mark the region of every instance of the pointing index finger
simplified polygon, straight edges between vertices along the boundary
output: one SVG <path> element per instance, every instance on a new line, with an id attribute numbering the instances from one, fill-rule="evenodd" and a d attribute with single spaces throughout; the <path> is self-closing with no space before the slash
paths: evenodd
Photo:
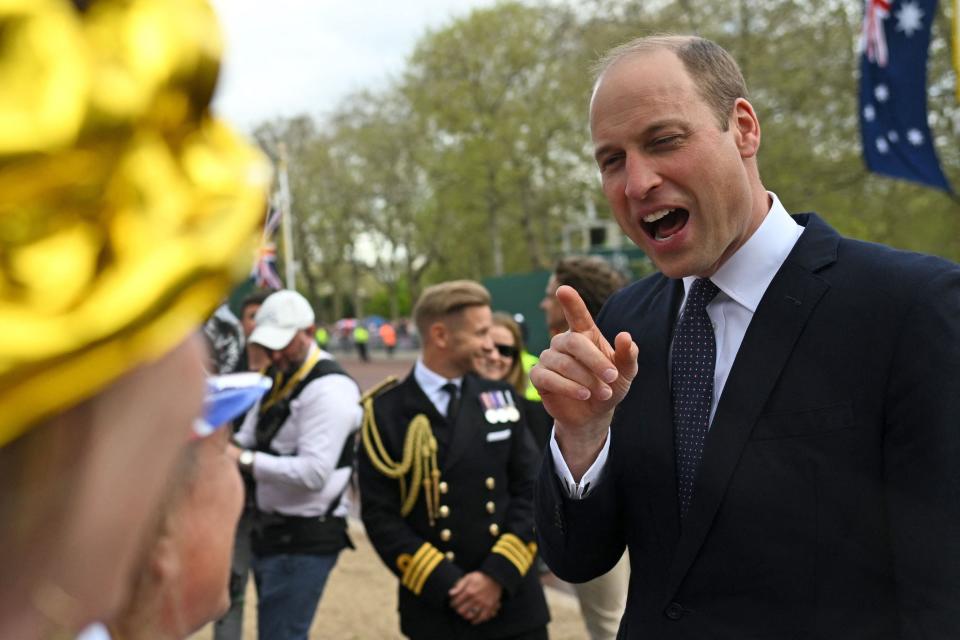
<path id="1" fill-rule="evenodd" d="M 556 296 L 566 319 L 569 327 L 571 331 L 582 333 L 587 332 L 591 333 L 597 331 L 595 323 L 582 299 L 577 291 L 568 285 L 561 285 L 556 292 Z"/>

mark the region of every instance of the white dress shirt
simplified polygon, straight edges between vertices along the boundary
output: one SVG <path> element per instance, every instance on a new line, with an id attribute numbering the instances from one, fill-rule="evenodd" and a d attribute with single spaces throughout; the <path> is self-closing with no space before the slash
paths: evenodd
<path id="1" fill-rule="evenodd" d="M 111 640 L 110 635 L 106 627 L 99 623 L 93 623 L 80 632 L 76 637 L 75 640 Z"/>
<path id="2" fill-rule="evenodd" d="M 451 395 L 442 387 L 449 383 L 455 384 L 459 395 L 462 385 L 463 376 L 452 379 L 448 379 L 431 370 L 423 363 L 422 358 L 418 357 L 413 371 L 414 379 L 437 409 L 441 416 L 446 416 Z"/>
<path id="3" fill-rule="evenodd" d="M 712 322 L 717 343 L 713 393 L 710 416 L 711 424 L 720 397 L 750 322 L 765 291 L 805 229 L 793 220 L 774 193 L 768 191 L 772 204 L 759 229 L 709 278 L 721 290 L 705 309 Z M 554 433 L 550 438 L 555 470 L 572 498 L 582 498 L 600 476 L 607 459 L 611 438 L 609 429 L 607 440 L 597 458 L 581 479 L 579 484 L 575 482 L 560 452 Z M 681 316 L 687 295 L 696 276 L 683 277 L 684 299 L 680 312 Z"/>
<path id="4" fill-rule="evenodd" d="M 270 446 L 281 455 L 254 452 L 253 476 L 256 481 L 257 506 L 263 511 L 305 517 L 324 515 L 330 505 L 338 496 L 343 495 L 333 515 L 345 517 L 349 508 L 349 494 L 344 492 L 351 475 L 351 468 L 336 469 L 345 442 L 359 427 L 362 417 L 359 389 L 354 381 L 343 375 L 329 374 L 310 382 L 297 397 L 290 402 L 290 415 L 278 431 Z M 260 400 L 248 413 L 235 439 L 241 446 L 249 449 L 255 446 L 255 430 L 259 415 Z M 329 353 L 320 350 L 320 359 L 333 359 Z M 320 349 L 312 344 L 309 355 Z"/>

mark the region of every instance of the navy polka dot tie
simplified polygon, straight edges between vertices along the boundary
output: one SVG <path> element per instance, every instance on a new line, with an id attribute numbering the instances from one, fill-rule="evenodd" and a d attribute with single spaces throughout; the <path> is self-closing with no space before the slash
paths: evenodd
<path id="1" fill-rule="evenodd" d="M 675 335 L 672 352 L 672 373 L 671 392 L 672 396 L 679 507 L 681 519 L 686 515 L 692 499 L 697 468 L 701 460 L 710 418 L 712 400 L 716 354 L 716 342 L 712 324 L 705 308 L 720 290 L 708 279 L 702 278 L 694 281 L 687 298 L 684 310 Z"/>

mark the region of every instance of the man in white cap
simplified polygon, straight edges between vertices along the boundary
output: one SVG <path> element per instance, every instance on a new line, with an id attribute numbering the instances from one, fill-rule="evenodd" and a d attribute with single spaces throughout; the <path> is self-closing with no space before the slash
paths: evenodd
<path id="1" fill-rule="evenodd" d="M 355 436 L 362 417 L 359 388 L 330 355 L 315 345 L 315 315 L 308 301 L 296 291 L 282 290 L 270 295 L 255 315 L 256 327 L 248 340 L 266 349 L 272 364 L 268 371 L 274 386 L 248 414 L 235 439 L 240 448 L 233 448 L 241 471 L 254 479 L 257 512 L 252 541 L 254 575 L 258 592 L 258 617 L 259 637 L 280 640 L 305 640 L 327 578 L 341 549 L 351 545 L 346 532 L 347 498 L 344 494 L 351 477 Z"/>

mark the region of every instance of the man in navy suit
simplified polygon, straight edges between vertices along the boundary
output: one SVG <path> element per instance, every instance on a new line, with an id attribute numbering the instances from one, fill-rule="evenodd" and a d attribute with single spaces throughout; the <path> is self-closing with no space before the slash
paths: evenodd
<path id="1" fill-rule="evenodd" d="M 791 215 L 761 181 L 757 164 L 761 129 L 736 62 L 722 48 L 701 38 L 668 36 L 635 40 L 612 51 L 602 62 L 591 105 L 591 130 L 604 191 L 623 230 L 661 270 L 613 295 L 594 323 L 574 290 L 562 287 L 556 292 L 572 330 L 555 337 L 530 375 L 556 425 L 537 485 L 536 519 L 542 554 L 560 578 L 581 582 L 609 570 L 628 546 L 632 573 L 620 638 L 958 638 L 960 630 L 960 267 L 947 261 L 842 238 L 815 214 Z"/>

